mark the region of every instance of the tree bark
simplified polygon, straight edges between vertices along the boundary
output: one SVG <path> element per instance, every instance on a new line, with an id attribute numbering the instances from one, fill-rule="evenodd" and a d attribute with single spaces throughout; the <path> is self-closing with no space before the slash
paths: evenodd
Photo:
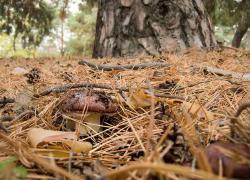
<path id="1" fill-rule="evenodd" d="M 96 28 L 96 35 L 93 54 L 93 58 L 104 57 L 134 56 L 142 54 L 154 54 L 160 52 L 180 51 L 195 46 L 199 48 L 202 47 L 214 46 L 217 44 L 216 39 L 213 33 L 209 16 L 203 4 L 203 0 L 99 0 L 98 9 L 98 14 Z"/>
<path id="2" fill-rule="evenodd" d="M 241 43 L 242 39 L 250 26 L 250 14 L 249 12 L 246 16 L 238 26 L 233 39 L 232 44 L 233 47 L 239 48 Z"/>

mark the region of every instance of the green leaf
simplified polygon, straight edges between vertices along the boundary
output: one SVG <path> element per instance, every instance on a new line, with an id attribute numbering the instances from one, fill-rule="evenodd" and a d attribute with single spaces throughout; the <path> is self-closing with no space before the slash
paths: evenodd
<path id="1" fill-rule="evenodd" d="M 26 178 L 28 174 L 27 170 L 23 167 L 21 166 L 19 166 L 16 168 L 17 172 L 17 177 L 22 178 Z"/>
<path id="2" fill-rule="evenodd" d="M 5 161 L 0 164 L 0 173 L 2 173 L 3 169 L 9 165 L 10 164 L 16 161 L 16 158 L 15 157 L 11 157 L 11 158 Z"/>
<path id="3" fill-rule="evenodd" d="M 15 168 L 17 174 L 15 175 L 19 178 L 26 178 L 28 173 L 26 169 L 24 167 L 20 166 L 16 167 Z M 11 158 L 5 161 L 0 164 L 0 175 L 4 169 L 5 168 L 9 165 L 15 162 L 16 161 L 16 157 L 11 157 Z"/>

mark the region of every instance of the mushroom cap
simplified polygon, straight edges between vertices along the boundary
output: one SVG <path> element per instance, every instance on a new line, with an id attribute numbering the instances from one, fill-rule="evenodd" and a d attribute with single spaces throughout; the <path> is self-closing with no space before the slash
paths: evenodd
<path id="1" fill-rule="evenodd" d="M 238 153 L 243 156 L 245 155 L 243 154 L 249 155 L 250 153 L 250 147 L 245 144 L 241 143 L 236 143 L 238 144 L 227 142 L 216 142 L 212 144 L 211 144 L 204 149 L 205 153 L 212 168 L 214 172 L 214 173 L 218 174 L 219 170 L 219 161 L 220 157 L 222 161 L 223 171 L 224 177 L 231 166 L 233 162 L 234 163 L 234 167 L 232 175 L 233 178 L 249 179 L 250 177 L 250 166 L 247 164 L 239 163 L 235 162 L 229 157 L 224 154 L 219 150 L 215 147 L 219 147 L 218 146 L 233 152 Z M 247 158 L 249 157 L 244 156 Z"/>
<path id="2" fill-rule="evenodd" d="M 76 90 L 72 91 L 68 94 L 62 97 L 62 99 L 64 99 L 60 105 L 59 104 L 59 109 L 64 112 L 84 111 L 83 110 L 86 105 L 86 109 L 90 112 L 109 113 L 113 113 L 117 111 L 117 104 L 113 101 L 111 97 L 104 92 L 102 91 L 97 91 L 93 90 L 91 91 L 91 95 L 89 98 L 90 92 L 90 90 Z M 67 96 L 66 98 L 65 100 L 65 96 Z"/>

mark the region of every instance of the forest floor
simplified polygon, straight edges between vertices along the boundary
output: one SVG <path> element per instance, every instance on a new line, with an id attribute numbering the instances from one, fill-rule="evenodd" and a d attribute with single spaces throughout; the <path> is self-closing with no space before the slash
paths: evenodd
<path id="1" fill-rule="evenodd" d="M 191 49 L 179 54 L 167 54 L 129 58 L 119 58 L 87 59 L 90 61 L 107 65 L 117 65 L 136 64 L 158 62 L 171 64 L 166 67 L 148 67 L 135 70 L 131 69 L 124 69 L 109 71 L 97 70 L 85 65 L 77 64 L 83 57 L 21 59 L 20 58 L 0 59 L 0 98 L 1 104 L 0 137 L 0 179 L 13 179 L 24 176 L 28 179 L 59 179 L 63 177 L 70 179 L 95 179 L 99 177 L 114 179 L 203 179 L 211 178 L 216 179 L 224 173 L 216 175 L 209 172 L 211 168 L 206 162 L 203 149 L 213 141 L 229 141 L 231 132 L 230 121 L 242 105 L 250 101 L 250 52 L 226 48 L 202 49 L 201 50 Z M 78 142 L 90 142 L 93 147 L 89 152 L 82 153 L 76 152 L 62 142 L 49 142 L 48 146 L 44 146 L 46 136 L 50 133 L 38 134 L 31 134 L 31 136 L 39 136 L 42 146 L 32 147 L 31 138 L 28 134 L 32 128 L 39 128 L 56 131 L 71 131 L 65 125 L 65 121 L 56 122 L 58 119 L 60 99 L 69 89 L 63 92 L 53 92 L 41 96 L 42 92 L 51 87 L 67 85 L 74 85 L 81 83 L 91 84 L 95 90 L 104 91 L 111 96 L 118 105 L 118 111 L 110 115 L 103 115 L 101 121 L 101 128 L 98 133 L 91 132 L 77 137 Z M 249 131 L 250 123 L 250 109 L 243 110 L 238 119 L 244 125 L 237 129 L 245 136 L 240 136 L 237 141 L 250 145 Z M 28 70 L 27 74 L 16 74 L 12 71 L 18 67 Z M 195 170 L 190 167 L 195 156 L 200 168 Z M 149 91 L 147 95 L 135 90 Z M 24 167 L 24 170 L 18 171 L 19 166 Z M 104 84 L 104 88 L 94 88 Z M 119 91 L 114 89 L 122 87 Z M 148 171 L 140 171 L 144 168 Z"/>

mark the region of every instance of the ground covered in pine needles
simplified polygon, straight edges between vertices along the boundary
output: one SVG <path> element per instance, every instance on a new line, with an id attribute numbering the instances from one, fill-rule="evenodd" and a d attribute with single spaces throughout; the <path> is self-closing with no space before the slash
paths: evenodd
<path id="1" fill-rule="evenodd" d="M 250 52 L 222 47 L 198 50 L 193 49 L 177 54 L 165 54 L 150 56 L 143 56 L 132 58 L 120 58 L 88 59 L 90 61 L 107 65 L 117 65 L 136 64 L 158 62 L 171 64 L 166 67 L 150 67 L 135 69 L 123 69 L 110 71 L 98 70 L 86 65 L 77 64 L 82 58 L 77 57 L 23 59 L 17 58 L 1 59 L 0 74 L 0 100 L 1 104 L 0 139 L 0 163 L 1 179 L 14 179 L 23 176 L 27 179 L 94 179 L 98 178 L 119 179 L 217 179 L 223 175 L 223 168 L 220 169 L 218 174 L 213 174 L 205 156 L 203 149 L 212 142 L 219 141 L 229 141 L 245 143 L 250 145 L 249 130 L 250 124 L 250 109 L 244 108 L 237 119 L 243 125 L 236 128 L 236 138 L 232 139 L 230 123 L 241 105 L 250 101 Z M 65 121 L 58 118 L 60 114 L 57 106 L 62 95 L 73 89 L 74 85 L 81 83 L 85 86 L 77 89 L 93 88 L 99 91 L 104 91 L 112 97 L 118 104 L 118 112 L 110 115 L 101 115 L 101 127 L 98 133 L 91 133 L 80 135 L 77 140 L 90 142 L 94 147 L 87 153 L 74 153 L 68 147 L 70 153 L 62 155 L 53 152 L 44 146 L 44 150 L 50 153 L 43 153 L 31 144 L 27 134 L 33 128 L 42 128 L 46 130 L 65 131 L 71 131 L 64 125 Z M 140 97 L 142 101 L 153 102 L 131 108 L 126 101 L 138 88 L 150 94 L 144 97 Z M 50 87 L 70 85 L 61 92 L 52 92 L 45 95 L 41 94 Z M 16 74 L 12 72 L 16 67 L 25 68 L 28 72 L 24 74 Z M 200 105 L 198 109 L 192 110 L 196 105 Z M 19 171 L 19 166 L 24 169 Z M 185 107 L 184 102 L 189 103 Z M 249 158 L 245 161 L 249 164 Z"/>

